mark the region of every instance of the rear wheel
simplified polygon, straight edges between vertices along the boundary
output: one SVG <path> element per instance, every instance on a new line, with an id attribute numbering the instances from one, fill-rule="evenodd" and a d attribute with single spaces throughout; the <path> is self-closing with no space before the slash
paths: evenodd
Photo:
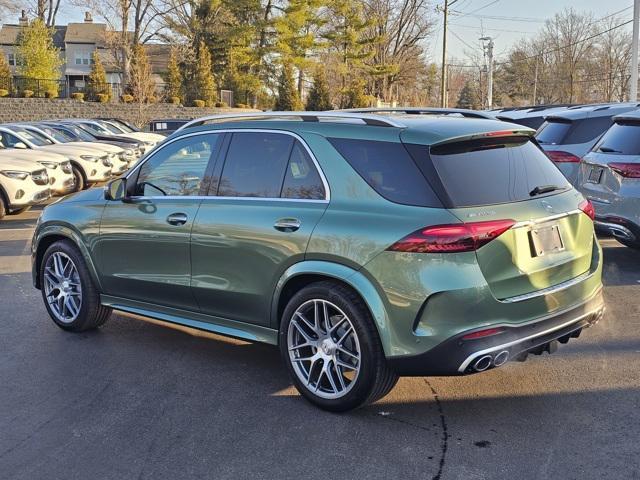
<path id="1" fill-rule="evenodd" d="M 83 190 L 87 187 L 87 183 L 85 179 L 84 175 L 81 169 L 74 165 L 73 167 L 72 165 L 72 172 L 74 177 L 75 183 L 75 191 L 79 191 Z"/>
<path id="2" fill-rule="evenodd" d="M 284 312 L 280 330 L 280 349 L 296 388 L 307 400 L 324 409 L 337 412 L 350 410 L 376 401 L 386 395 L 396 384 L 398 377 L 387 365 L 382 346 L 370 314 L 361 298 L 349 288 L 333 282 L 319 282 L 304 288 L 291 299 Z"/>
<path id="3" fill-rule="evenodd" d="M 40 267 L 40 282 L 43 299 L 48 312 L 54 323 L 64 330 L 80 332 L 96 328 L 104 324 L 111 314 L 111 309 L 100 304 L 99 292 L 95 286 L 81 254 L 74 245 L 66 241 L 59 241 L 52 244 L 45 252 Z"/>

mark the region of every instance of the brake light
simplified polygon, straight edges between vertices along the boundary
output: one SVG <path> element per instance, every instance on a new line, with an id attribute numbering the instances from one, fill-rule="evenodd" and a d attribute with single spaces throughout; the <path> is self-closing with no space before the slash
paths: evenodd
<path id="1" fill-rule="evenodd" d="M 391 246 L 387 250 L 399 252 L 414 253 L 451 253 L 475 251 L 499 236 L 513 226 L 517 222 L 509 219 L 466 223 L 433 226 L 418 230 L 408 235 Z"/>
<path id="2" fill-rule="evenodd" d="M 508 136 L 514 135 L 518 133 L 518 131 L 512 130 L 505 130 L 501 131 L 493 131 L 485 133 L 481 136 L 487 137 Z"/>
<path id="3" fill-rule="evenodd" d="M 595 220 L 595 210 L 592 204 L 589 200 L 585 200 L 579 204 L 578 208 L 589 217 L 592 221 Z"/>
<path id="4" fill-rule="evenodd" d="M 609 164 L 609 167 L 615 172 L 624 177 L 629 178 L 640 178 L 640 163 L 623 163 L 615 162 Z"/>
<path id="5" fill-rule="evenodd" d="M 580 163 L 580 158 L 573 154 L 569 152 L 561 151 L 546 151 L 547 156 L 555 163 Z"/>
<path id="6" fill-rule="evenodd" d="M 504 330 L 501 328 L 491 328 L 482 330 L 470 333 L 463 336 L 461 340 L 470 340 L 482 338 L 489 336 L 495 335 L 500 333 Z"/>

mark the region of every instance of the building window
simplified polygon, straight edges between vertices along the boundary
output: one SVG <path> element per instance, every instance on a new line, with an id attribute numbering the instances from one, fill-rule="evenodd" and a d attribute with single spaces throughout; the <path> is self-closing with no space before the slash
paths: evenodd
<path id="1" fill-rule="evenodd" d="M 75 53 L 75 65 L 92 65 L 94 62 L 92 57 L 92 53 L 87 51 L 80 51 Z"/>

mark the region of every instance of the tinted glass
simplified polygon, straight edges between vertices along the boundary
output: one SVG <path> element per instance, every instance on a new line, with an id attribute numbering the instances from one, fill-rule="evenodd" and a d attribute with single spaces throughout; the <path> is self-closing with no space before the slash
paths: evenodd
<path id="1" fill-rule="evenodd" d="M 440 202 L 402 143 L 351 139 L 331 138 L 330 141 L 336 149 L 368 184 L 381 196 L 393 202 L 410 205 L 423 206 L 441 206 Z"/>
<path id="2" fill-rule="evenodd" d="M 560 171 L 538 147 L 526 138 L 520 137 L 509 137 L 467 142 L 431 148 L 430 157 L 434 167 L 454 207 L 464 207 L 516 202 L 532 198 L 530 192 L 536 187 L 554 185 L 562 188 L 552 193 L 559 193 L 570 186 Z"/>
<path id="3" fill-rule="evenodd" d="M 594 151 L 599 151 L 605 153 L 632 155 L 640 155 L 640 123 L 616 123 L 606 132 L 602 138 L 594 148 Z"/>
<path id="4" fill-rule="evenodd" d="M 294 139 L 289 135 L 270 133 L 247 132 L 245 133 L 234 133 L 227 154 L 221 177 L 218 193 L 219 196 L 238 197 L 256 197 L 275 198 L 279 197 Z"/>
<path id="5" fill-rule="evenodd" d="M 613 122 L 611 116 L 600 116 L 602 117 L 597 117 L 580 120 L 575 121 L 573 127 L 563 142 L 565 144 L 578 144 L 590 142 L 595 140 L 611 126 Z"/>
<path id="6" fill-rule="evenodd" d="M 309 199 L 325 199 L 325 190 L 319 174 L 312 160 L 302 145 L 296 140 L 289 160 L 282 189 L 281 197 L 286 198 Z"/>
<path id="7" fill-rule="evenodd" d="M 220 136 L 216 133 L 185 138 L 174 142 L 157 151 L 140 169 L 137 181 L 135 195 L 142 196 L 192 196 L 200 194 L 208 163 L 212 153 L 216 151 Z"/>
<path id="8" fill-rule="evenodd" d="M 551 121 L 545 121 L 540 127 L 535 136 L 537 141 L 541 144 L 562 144 L 565 137 L 571 127 L 571 122 Z"/>
<path id="9" fill-rule="evenodd" d="M 0 132 L 0 140 L 3 146 L 7 148 L 14 148 L 16 144 L 21 143 L 23 143 L 21 139 L 20 139 L 16 136 L 15 135 L 4 132 Z"/>
<path id="10" fill-rule="evenodd" d="M 67 143 L 73 141 L 73 138 L 63 132 L 60 131 L 47 126 L 39 126 L 39 128 L 52 137 L 58 141 L 62 143 Z"/>

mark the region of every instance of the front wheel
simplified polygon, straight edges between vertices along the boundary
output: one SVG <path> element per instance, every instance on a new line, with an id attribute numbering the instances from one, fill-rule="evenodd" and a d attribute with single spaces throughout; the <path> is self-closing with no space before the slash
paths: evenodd
<path id="1" fill-rule="evenodd" d="M 386 395 L 396 384 L 398 377 L 388 366 L 377 331 L 366 305 L 354 291 L 340 284 L 328 281 L 312 284 L 302 289 L 290 300 L 284 312 L 280 330 L 280 349 L 296 388 L 305 398 L 321 408 L 335 412 L 346 411 L 374 402 Z"/>
<path id="2" fill-rule="evenodd" d="M 75 185 L 75 191 L 81 191 L 88 187 L 88 186 L 83 173 L 80 168 L 79 168 L 74 165 L 72 167 L 72 172 L 74 177 Z"/>
<path id="3" fill-rule="evenodd" d="M 48 313 L 56 325 L 65 330 L 79 332 L 96 328 L 104 324 L 110 316 L 112 310 L 100 304 L 99 292 L 94 284 L 83 257 L 73 244 L 67 241 L 56 241 L 45 251 L 39 271 L 42 296 Z"/>

